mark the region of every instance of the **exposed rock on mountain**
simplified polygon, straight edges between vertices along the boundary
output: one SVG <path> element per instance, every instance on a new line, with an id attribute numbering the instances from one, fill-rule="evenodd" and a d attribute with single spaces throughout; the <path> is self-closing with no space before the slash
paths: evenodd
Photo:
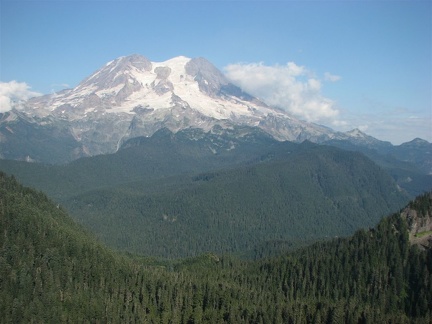
<path id="1" fill-rule="evenodd" d="M 402 210 L 401 216 L 406 219 L 409 227 L 409 238 L 411 243 L 419 246 L 424 249 L 432 249 L 432 212 L 431 208 L 432 196 L 432 191 L 419 197 L 415 200 L 410 203 L 407 207 Z"/>

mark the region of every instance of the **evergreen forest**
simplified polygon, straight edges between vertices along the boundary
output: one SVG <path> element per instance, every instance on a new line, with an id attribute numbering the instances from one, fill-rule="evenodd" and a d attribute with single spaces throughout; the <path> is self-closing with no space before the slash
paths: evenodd
<path id="1" fill-rule="evenodd" d="M 50 165 L 0 160 L 0 170 L 13 175 L 22 183 L 42 191 L 67 211 L 70 215 L 110 248 L 141 255 L 171 259 L 197 256 L 203 253 L 234 254 L 256 259 L 305 246 L 314 242 L 353 234 L 359 228 L 374 227 L 382 217 L 404 206 L 412 195 L 381 167 L 361 153 L 347 151 L 333 147 L 306 142 L 302 143 L 279 142 L 260 132 L 248 129 L 235 129 L 231 136 L 204 133 L 200 130 L 181 131 L 175 134 L 163 129 L 149 138 L 130 139 L 117 153 L 80 159 L 65 165 Z M 425 188 L 432 189 L 432 182 L 425 181 Z"/>
<path id="2" fill-rule="evenodd" d="M 352 236 L 320 242 L 277 256 L 253 260 L 241 259 L 226 253 L 205 253 L 195 257 L 172 260 L 164 260 L 117 252 L 108 248 L 69 216 L 64 209 L 41 192 L 21 185 L 13 178 L 0 172 L 0 311 L 2 323 L 430 323 L 432 319 L 432 248 L 410 243 L 410 230 L 412 225 L 404 215 L 414 214 L 421 220 L 432 216 L 432 193 L 423 194 L 398 212 L 382 218 L 376 226 L 357 230 Z"/>

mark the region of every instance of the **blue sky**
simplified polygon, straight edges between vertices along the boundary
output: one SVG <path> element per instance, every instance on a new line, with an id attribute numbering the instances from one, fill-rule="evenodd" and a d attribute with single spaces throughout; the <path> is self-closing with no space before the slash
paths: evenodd
<path id="1" fill-rule="evenodd" d="M 138 52 L 153 61 L 163 61 L 176 56 L 205 57 L 248 91 L 290 112 L 300 118 L 320 123 L 338 130 L 347 130 L 358 127 L 373 136 L 397 144 L 420 137 L 432 142 L 432 1 L 144 1 L 0 0 L 0 56 L 0 78 L 3 96 L 18 87 L 22 96 L 27 92 L 49 93 L 67 87 L 74 87 L 83 79 L 112 59 Z M 256 82 L 256 74 L 264 74 L 269 78 Z"/>

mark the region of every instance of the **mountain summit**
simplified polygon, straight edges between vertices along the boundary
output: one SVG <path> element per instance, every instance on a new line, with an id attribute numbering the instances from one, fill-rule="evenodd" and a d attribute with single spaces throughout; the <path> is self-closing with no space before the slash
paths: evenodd
<path id="1" fill-rule="evenodd" d="M 93 113 L 110 113 L 136 115 L 145 110 L 147 114 L 151 111 L 155 114 L 172 115 L 171 109 L 190 109 L 189 113 L 199 113 L 203 117 L 218 120 L 227 120 L 242 116 L 259 118 L 275 111 L 251 96 L 244 93 L 237 87 L 230 83 L 222 73 L 204 58 L 196 58 L 192 59 L 181 56 L 173 58 L 164 62 L 152 62 L 139 54 L 119 58 L 110 62 L 80 83 L 76 88 L 55 94 L 34 98 L 27 104 L 45 114 L 51 114 L 69 119 L 83 118 Z M 177 116 L 179 122 L 185 116 Z"/>
<path id="2" fill-rule="evenodd" d="M 285 112 L 267 105 L 230 82 L 217 68 L 204 58 L 189 58 L 182 56 L 176 57 L 163 62 L 153 62 L 142 56 L 137 54 L 118 58 L 109 62 L 81 82 L 77 87 L 56 93 L 33 98 L 8 113 L 0 114 L 1 158 L 22 159 L 50 162 L 63 162 L 84 156 L 115 152 L 127 139 L 139 136 L 150 136 L 162 128 L 167 128 L 173 132 L 189 128 L 198 128 L 208 132 L 216 126 L 228 129 L 237 126 L 246 126 L 259 128 L 278 140 L 324 142 L 332 139 L 359 140 L 358 133 L 338 133 L 326 127 L 296 119 Z M 68 144 L 60 147 L 56 144 L 45 144 L 49 138 Z M 50 156 L 55 154 L 63 156 L 62 161 Z M 19 146 L 27 148 L 25 152 L 17 151 Z M 43 150 L 45 156 L 40 155 Z"/>

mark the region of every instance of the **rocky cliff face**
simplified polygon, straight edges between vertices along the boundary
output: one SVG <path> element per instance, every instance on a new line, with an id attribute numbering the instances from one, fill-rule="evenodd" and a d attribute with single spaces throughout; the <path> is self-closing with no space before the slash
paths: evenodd
<path id="1" fill-rule="evenodd" d="M 431 213 L 432 192 L 423 196 L 406 208 L 401 212 L 401 216 L 407 220 L 409 228 L 409 238 L 411 243 L 415 244 L 424 249 L 432 249 L 432 211 Z M 419 201 L 423 201 L 423 203 L 419 203 Z M 429 204 L 426 202 L 429 201 Z"/>

